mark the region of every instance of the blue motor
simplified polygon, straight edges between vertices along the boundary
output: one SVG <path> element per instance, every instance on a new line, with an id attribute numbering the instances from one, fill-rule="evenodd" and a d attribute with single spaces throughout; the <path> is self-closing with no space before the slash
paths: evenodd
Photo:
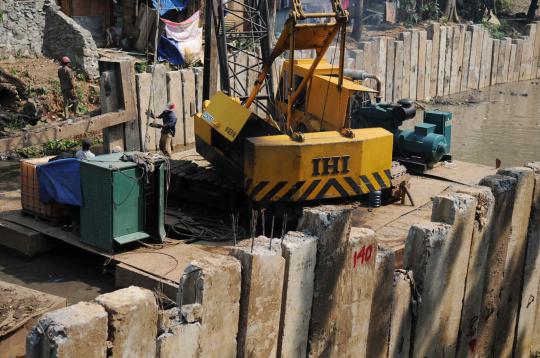
<path id="1" fill-rule="evenodd" d="M 412 129 L 399 130 L 395 138 L 396 149 L 398 150 L 399 156 L 403 157 L 416 156 L 429 163 L 439 162 L 450 155 L 451 145 L 451 125 L 452 113 L 439 111 L 425 111 L 423 123 L 417 125 Z"/>

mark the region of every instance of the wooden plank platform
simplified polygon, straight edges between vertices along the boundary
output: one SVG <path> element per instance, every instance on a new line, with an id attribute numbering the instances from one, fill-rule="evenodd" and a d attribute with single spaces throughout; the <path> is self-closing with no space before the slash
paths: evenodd
<path id="1" fill-rule="evenodd" d="M 144 245 L 127 251 L 111 254 L 81 242 L 78 236 L 48 222 L 24 215 L 18 210 L 0 212 L 0 221 L 13 223 L 96 254 L 109 258 L 115 263 L 121 264 L 121 279 L 118 285 L 138 284 L 145 282 L 149 288 L 157 288 L 167 286 L 165 292 L 169 298 L 174 299 L 174 292 L 185 269 L 191 261 L 204 257 L 208 259 L 227 250 L 213 250 L 218 244 L 212 243 L 185 244 L 184 242 L 167 239 L 165 245 Z M 412 176 L 410 184 L 410 190 L 417 206 L 413 207 L 408 202 L 404 205 L 397 203 L 384 206 L 371 211 L 365 206 L 357 205 L 353 213 L 353 226 L 373 228 L 378 234 L 379 244 L 396 252 L 398 260 L 403 250 L 410 225 L 422 219 L 429 219 L 431 212 L 431 198 L 449 189 L 450 186 L 474 185 L 483 177 L 495 173 L 495 168 L 455 161 L 453 163 L 440 165 L 426 174 L 430 177 Z M 180 155 L 196 160 L 197 153 L 191 152 Z M 227 243 L 219 243 L 219 246 L 227 245 Z"/>

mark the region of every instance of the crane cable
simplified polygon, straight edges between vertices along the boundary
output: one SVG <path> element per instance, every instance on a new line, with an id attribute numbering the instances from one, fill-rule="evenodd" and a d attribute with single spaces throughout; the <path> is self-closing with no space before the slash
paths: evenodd
<path id="1" fill-rule="evenodd" d="M 320 120 L 320 124 L 319 132 L 322 128 L 322 125 L 328 99 L 330 81 L 331 80 L 327 81 L 327 86 L 326 91 L 324 104 L 322 114 Z M 331 67 L 331 72 L 330 78 L 333 73 L 335 58 L 335 57 L 337 50 L 337 45 L 341 35 L 341 32 L 337 34 L 336 41 L 336 45 L 334 48 L 334 52 L 332 56 Z"/>
<path id="2" fill-rule="evenodd" d="M 147 153 L 147 146 L 150 139 L 149 131 L 150 123 L 150 109 L 155 109 L 154 93 L 155 91 L 155 79 L 157 60 L 157 52 L 159 32 L 159 25 L 161 4 L 161 0 L 158 0 L 156 11 L 156 29 L 154 41 L 154 53 L 153 64 L 154 68 L 152 72 L 151 82 L 150 87 L 150 93 L 146 115 L 145 137 L 143 145 L 143 151 Z M 155 140 L 157 143 L 157 134 L 154 130 Z M 156 123 L 156 119 L 154 117 L 152 123 Z M 154 115 L 156 113 L 151 113 Z M 147 54 L 148 56 L 148 49 Z"/>

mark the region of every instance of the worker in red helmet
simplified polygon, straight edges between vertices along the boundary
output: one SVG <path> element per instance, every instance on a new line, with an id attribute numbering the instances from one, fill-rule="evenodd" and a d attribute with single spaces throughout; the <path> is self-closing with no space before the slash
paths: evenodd
<path id="1" fill-rule="evenodd" d="M 161 118 L 164 124 L 152 123 L 151 122 L 150 126 L 156 128 L 161 128 L 161 135 L 159 145 L 160 150 L 168 157 L 171 157 L 171 152 L 173 148 L 172 139 L 175 135 L 175 129 L 177 118 L 174 112 L 176 105 L 173 103 L 169 103 L 164 110 L 159 116 L 155 117 L 151 111 L 147 113 L 153 118 Z"/>
<path id="2" fill-rule="evenodd" d="M 78 106 L 77 99 L 75 93 L 73 71 L 70 66 L 71 62 L 70 58 L 64 55 L 61 59 L 61 65 L 58 69 L 58 75 L 60 83 L 60 86 L 63 98 L 63 104 L 64 116 L 67 120 L 69 114 L 70 109 L 76 116 Z"/>

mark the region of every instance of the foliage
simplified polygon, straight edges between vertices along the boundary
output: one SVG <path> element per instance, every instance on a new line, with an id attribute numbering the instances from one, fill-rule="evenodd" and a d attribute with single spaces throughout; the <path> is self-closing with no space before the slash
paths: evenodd
<path id="1" fill-rule="evenodd" d="M 138 73 L 145 73 L 148 65 L 146 61 L 142 62 L 139 62 L 135 63 L 135 71 Z"/>
<path id="2" fill-rule="evenodd" d="M 415 24 L 421 20 L 420 16 L 416 10 L 417 4 L 417 0 L 401 0 L 398 4 L 398 12 L 400 20 L 408 26 Z"/>
<path id="3" fill-rule="evenodd" d="M 0 10 L 0 24 L 3 23 L 4 19 L 4 11 L 2 10 Z"/>
<path id="4" fill-rule="evenodd" d="M 77 149 L 80 145 L 80 140 L 76 139 L 62 139 L 60 140 L 51 140 L 47 142 L 42 146 L 33 146 L 22 148 L 15 150 L 18 155 L 23 158 L 32 158 L 39 157 L 47 155 L 57 155 L 67 151 L 73 150 Z M 100 137 L 96 137 L 92 139 L 92 144 L 95 145 L 102 144 L 104 140 Z"/>
<path id="5" fill-rule="evenodd" d="M 78 102 L 78 111 L 81 113 L 87 113 L 89 110 L 86 104 L 84 91 L 83 90 L 82 88 L 78 87 L 77 89 L 76 87 L 75 94 L 76 95 Z"/>
<path id="6" fill-rule="evenodd" d="M 6 122 L 5 122 L 4 126 L 4 130 L 13 132 L 18 131 L 25 127 L 26 123 L 21 117 L 14 116 L 13 118 Z"/>
<path id="7" fill-rule="evenodd" d="M 437 0 L 402 0 L 398 2 L 398 13 L 401 21 L 408 25 L 408 26 L 413 25 L 423 20 L 438 19 L 440 12 L 439 5 Z"/>
<path id="8" fill-rule="evenodd" d="M 33 158 L 42 156 L 42 152 L 40 148 L 36 146 L 29 146 L 31 147 L 27 147 L 14 150 L 20 157 L 25 158 Z"/>
<path id="9" fill-rule="evenodd" d="M 61 140 L 51 140 L 47 142 L 43 145 L 42 150 L 43 154 L 48 155 L 54 155 L 59 154 L 65 151 L 73 149 L 79 146 L 80 142 L 78 140 L 68 139 L 63 139 Z"/>
<path id="10" fill-rule="evenodd" d="M 417 5 L 417 9 L 421 16 L 422 20 L 428 20 L 430 19 L 437 20 L 441 13 L 438 2 L 435 0 L 420 0 L 418 4 Z"/>
<path id="11" fill-rule="evenodd" d="M 506 37 L 516 38 L 521 35 L 512 27 L 508 21 L 503 20 L 500 25 L 493 24 L 486 21 L 483 22 L 483 26 L 488 30 L 492 38 L 497 39 L 502 39 Z"/>

